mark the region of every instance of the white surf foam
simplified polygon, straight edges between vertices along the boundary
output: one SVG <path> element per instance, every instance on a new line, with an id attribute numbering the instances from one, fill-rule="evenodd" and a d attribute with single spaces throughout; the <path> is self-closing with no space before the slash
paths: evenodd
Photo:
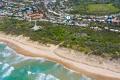
<path id="1" fill-rule="evenodd" d="M 35 80 L 61 80 L 57 78 L 50 74 L 47 75 L 43 73 L 38 73 L 40 74 L 36 74 L 38 75 Z"/>
<path id="2" fill-rule="evenodd" d="M 56 67 L 57 67 L 61 64 L 57 63 L 53 66 Z"/>
<path id="3" fill-rule="evenodd" d="M 42 73 L 39 73 L 35 80 L 46 80 L 45 77 L 46 79 L 46 75 Z"/>
<path id="4" fill-rule="evenodd" d="M 45 80 L 59 80 L 59 79 L 50 74 L 48 75 L 47 76 Z"/>
<path id="5" fill-rule="evenodd" d="M 33 73 L 31 71 L 27 71 L 28 76 L 29 75 Z"/>
<path id="6" fill-rule="evenodd" d="M 5 50 L 12 54 L 16 54 L 16 51 L 8 46 L 7 47 L 6 45 Z"/>
<path id="7" fill-rule="evenodd" d="M 6 43 L 4 42 L 0 42 L 0 45 L 6 45 Z"/>
<path id="8" fill-rule="evenodd" d="M 9 51 L 13 50 L 8 46 L 5 47 L 6 50 L 11 50 Z"/>
<path id="9" fill-rule="evenodd" d="M 2 53 L 3 57 L 8 57 L 12 54 L 9 52 L 4 52 Z"/>
<path id="10" fill-rule="evenodd" d="M 8 68 L 9 66 L 9 64 L 5 63 L 2 68 L 2 71 Z"/>
<path id="11" fill-rule="evenodd" d="M 14 69 L 14 67 L 10 67 L 2 76 L 2 78 L 4 78 L 10 75 Z"/>
<path id="12" fill-rule="evenodd" d="M 45 62 L 47 60 L 43 58 L 42 58 L 40 59 L 39 59 L 41 63 Z"/>
<path id="13" fill-rule="evenodd" d="M 1 61 L 0 64 L 3 64 Z"/>
<path id="14" fill-rule="evenodd" d="M 3 49 L 5 50 L 2 52 L 2 56 L 5 57 L 9 57 L 13 52 L 13 50 L 7 46 Z"/>
<path id="15" fill-rule="evenodd" d="M 14 60 L 15 61 L 12 61 L 8 64 L 12 65 L 13 64 L 18 64 L 18 63 L 28 60 L 28 59 L 20 57 L 21 56 L 17 56 Z"/>
<path id="16" fill-rule="evenodd" d="M 27 74 L 30 75 L 34 75 L 36 73 L 30 72 L 32 71 L 27 71 Z"/>

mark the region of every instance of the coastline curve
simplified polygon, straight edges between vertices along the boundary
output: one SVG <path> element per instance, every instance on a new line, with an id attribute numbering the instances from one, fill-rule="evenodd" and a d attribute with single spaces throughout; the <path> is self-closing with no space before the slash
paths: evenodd
<path id="1" fill-rule="evenodd" d="M 87 64 L 78 63 L 71 60 L 66 59 L 59 56 L 55 54 L 50 51 L 46 51 L 41 49 L 41 50 L 36 48 L 29 45 L 26 45 L 18 41 L 11 39 L 3 37 L 0 37 L 0 41 L 3 42 L 4 42 L 13 49 L 17 52 L 25 56 L 36 57 L 43 57 L 48 59 L 49 60 L 55 61 L 74 71 L 78 73 L 79 74 L 84 74 L 91 77 L 96 79 L 97 80 L 120 80 L 120 73 L 113 72 L 108 70 L 96 67 L 85 65 Z"/>

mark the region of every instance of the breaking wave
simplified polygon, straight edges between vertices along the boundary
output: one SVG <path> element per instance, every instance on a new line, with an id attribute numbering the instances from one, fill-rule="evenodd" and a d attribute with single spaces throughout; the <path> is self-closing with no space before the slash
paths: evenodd
<path id="1" fill-rule="evenodd" d="M 17 80 L 15 79 L 22 80 L 94 80 L 88 77 L 79 75 L 74 73 L 73 71 L 69 70 L 68 70 L 58 63 L 53 62 L 46 60 L 48 59 L 40 58 L 35 58 L 27 57 L 20 55 L 19 55 L 12 49 L 4 43 L 2 42 L 0 42 L 0 80 Z M 21 76 L 22 74 L 22 78 Z"/>

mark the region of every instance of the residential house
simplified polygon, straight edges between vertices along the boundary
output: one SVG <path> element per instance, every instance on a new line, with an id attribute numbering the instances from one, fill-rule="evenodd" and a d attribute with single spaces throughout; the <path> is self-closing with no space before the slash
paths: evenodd
<path id="1" fill-rule="evenodd" d="M 45 16 L 44 15 L 42 12 L 36 12 L 32 13 L 26 14 L 25 19 L 30 21 L 31 20 L 36 20 L 41 19 Z"/>
<path id="2" fill-rule="evenodd" d="M 120 25 L 120 16 L 118 17 L 114 17 L 116 18 L 112 19 L 112 23 L 116 25 Z"/>

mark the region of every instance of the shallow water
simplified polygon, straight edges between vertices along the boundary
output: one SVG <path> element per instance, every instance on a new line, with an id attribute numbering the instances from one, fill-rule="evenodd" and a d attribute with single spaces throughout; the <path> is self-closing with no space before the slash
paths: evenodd
<path id="1" fill-rule="evenodd" d="M 77 74 L 70 70 L 65 69 L 64 66 L 61 65 L 57 63 L 49 61 L 45 59 L 35 59 L 27 57 L 21 56 L 23 55 L 18 55 L 15 51 L 3 43 L 0 43 L 0 80 L 94 80 L 86 76 L 82 76 Z"/>

